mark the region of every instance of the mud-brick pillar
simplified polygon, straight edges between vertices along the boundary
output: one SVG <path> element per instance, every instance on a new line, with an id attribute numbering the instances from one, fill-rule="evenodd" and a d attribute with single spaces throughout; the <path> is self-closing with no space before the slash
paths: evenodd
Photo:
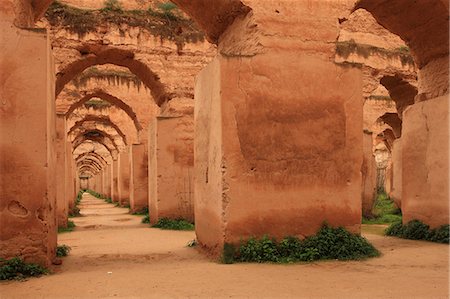
<path id="1" fill-rule="evenodd" d="M 373 138 L 372 133 L 363 133 L 363 163 L 361 168 L 362 178 L 362 211 L 364 216 L 371 216 L 372 212 L 372 208 L 376 197 L 376 165 L 374 156 L 373 151 Z"/>
<path id="2" fill-rule="evenodd" d="M 55 128 L 54 67 L 49 39 L 45 29 L 20 29 L 14 26 L 11 15 L 7 15 L 9 6 L 2 7 L 0 11 L 0 168 L 0 258 L 11 258 L 19 255 L 28 262 L 35 262 L 48 267 L 55 257 L 57 224 L 56 217 L 56 156 L 55 152 L 56 138 Z"/>
<path id="3" fill-rule="evenodd" d="M 177 116 L 158 116 L 149 127 L 149 201 L 150 217 L 151 223 L 156 223 L 159 218 L 169 218 L 173 219 L 182 218 L 190 221 L 194 221 L 194 204 L 193 199 L 194 195 L 193 176 L 194 169 L 193 156 L 194 128 L 193 119 L 193 115 L 181 115 Z"/>
<path id="4" fill-rule="evenodd" d="M 107 168 L 108 164 L 105 164 L 102 170 L 101 169 L 102 175 L 102 188 L 101 193 L 102 195 L 106 195 L 107 191 L 107 181 L 106 183 L 107 177 Z"/>
<path id="5" fill-rule="evenodd" d="M 79 189 L 76 189 L 76 185 L 74 183 L 76 176 L 76 170 L 74 167 L 75 162 L 73 158 L 72 150 L 73 150 L 71 142 L 67 141 L 65 145 L 66 150 L 65 153 L 65 172 L 64 176 L 65 180 L 65 191 L 66 203 L 68 210 L 72 209 L 75 205 L 75 200 Z"/>
<path id="6" fill-rule="evenodd" d="M 148 206 L 148 159 L 146 145 L 144 144 L 133 144 L 130 148 L 130 174 L 131 172 L 130 181 L 130 206 L 131 212 L 135 212 L 140 210 L 143 208 Z"/>
<path id="7" fill-rule="evenodd" d="M 345 65 L 339 65 L 329 60 L 339 31 L 336 17 L 345 14 L 345 6 L 333 6 L 327 1 L 260 1 L 252 14 L 241 20 L 237 20 L 221 37 L 221 53 L 197 77 L 195 92 L 195 133 L 194 164 L 196 232 L 199 243 L 213 253 L 220 254 L 225 242 L 239 244 L 240 240 L 266 234 L 279 239 L 287 235 L 302 237 L 315 234 L 325 221 L 332 226 L 343 226 L 353 232 L 359 233 L 362 213 L 361 209 L 362 121 L 362 73 L 360 69 Z M 258 30 L 264 37 L 250 46 L 247 42 L 235 53 L 236 45 L 227 43 L 236 41 L 235 34 L 248 31 L 249 17 L 257 24 L 261 15 L 265 18 Z M 283 26 L 274 28 L 266 18 L 276 18 L 263 13 L 276 9 L 297 12 L 283 20 Z"/>
<path id="8" fill-rule="evenodd" d="M 65 180 L 66 166 L 66 126 L 66 122 L 65 115 L 56 114 L 56 189 L 57 221 L 59 227 L 66 227 L 68 218 L 68 203 L 66 195 L 66 185 Z"/>
<path id="9" fill-rule="evenodd" d="M 118 158 L 117 158 L 112 161 L 111 175 L 112 176 L 111 183 L 111 198 L 113 202 L 118 202 L 119 200 L 118 178 L 118 177 Z"/>
<path id="10" fill-rule="evenodd" d="M 119 155 L 118 159 L 119 163 L 119 176 L 118 180 L 119 186 L 119 201 L 120 205 L 125 205 L 129 204 L 130 192 L 130 156 L 128 147 L 126 150 L 122 151 Z"/>
<path id="11" fill-rule="evenodd" d="M 398 207 L 401 208 L 402 184 L 402 139 L 401 138 L 394 140 L 392 147 L 392 187 L 391 191 L 389 195 L 391 199 L 395 202 Z"/>
<path id="12" fill-rule="evenodd" d="M 112 182 L 111 170 L 112 160 L 109 165 L 108 163 L 105 169 L 105 194 L 104 194 L 107 198 L 111 198 L 111 187 L 112 185 L 111 180 Z"/>
<path id="13" fill-rule="evenodd" d="M 416 219 L 421 221 L 434 228 L 449 223 L 449 122 L 449 99 L 448 95 L 417 103 L 408 107 L 403 113 L 403 122 L 401 142 L 402 152 L 402 191 L 401 202 L 403 219 L 404 223 Z"/>
<path id="14" fill-rule="evenodd" d="M 97 188 L 96 192 L 101 193 L 102 193 L 103 187 L 103 172 L 100 170 L 97 174 Z"/>

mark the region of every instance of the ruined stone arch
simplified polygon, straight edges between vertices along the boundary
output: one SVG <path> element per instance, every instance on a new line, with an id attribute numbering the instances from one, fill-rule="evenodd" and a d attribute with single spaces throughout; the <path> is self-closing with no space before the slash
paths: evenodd
<path id="1" fill-rule="evenodd" d="M 85 165 L 91 165 L 97 172 L 101 171 L 102 167 L 99 165 L 97 161 L 90 159 L 86 158 L 81 160 L 77 162 L 76 163 L 78 167 Z"/>
<path id="2" fill-rule="evenodd" d="M 397 113 L 390 113 L 388 112 L 378 118 L 378 121 L 381 121 L 385 123 L 390 126 L 395 137 L 395 138 L 399 138 L 401 137 L 402 125 L 402 121 Z"/>
<path id="3" fill-rule="evenodd" d="M 449 27 L 448 19 L 449 7 L 445 0 L 418 0 L 414 1 L 404 0 L 359 0 L 355 5 L 354 10 L 362 8 L 370 12 L 377 21 L 381 25 L 404 40 L 410 49 L 415 62 L 419 69 L 418 75 L 419 83 L 418 94 L 419 100 L 424 100 L 434 98 L 448 93 L 448 83 Z"/>
<path id="4" fill-rule="evenodd" d="M 76 75 L 82 72 L 89 67 L 97 65 L 111 64 L 127 68 L 141 80 L 144 85 L 148 87 L 157 105 L 160 106 L 164 103 L 170 100 L 172 96 L 167 93 L 164 86 L 160 81 L 159 76 L 152 71 L 147 65 L 142 62 L 135 59 L 134 51 L 125 50 L 102 45 L 85 45 L 78 49 L 82 54 L 82 58 L 71 63 L 57 73 L 56 77 L 55 92 L 57 98 L 66 84 L 76 77 Z"/>
<path id="5" fill-rule="evenodd" d="M 388 90 L 390 96 L 395 102 L 399 117 L 402 118 L 403 111 L 410 105 L 414 104 L 418 91 L 416 87 L 412 85 L 408 82 L 398 75 L 392 76 L 384 76 L 380 79 L 380 83 Z"/>
<path id="6" fill-rule="evenodd" d="M 96 144 L 101 146 L 105 149 L 108 154 L 108 157 L 111 157 L 113 160 L 116 156 L 117 158 L 118 151 L 115 149 L 111 149 L 101 141 L 97 140 L 84 140 L 82 143 L 78 144 L 75 146 L 73 146 L 73 151 L 71 152 L 75 155 L 77 155 L 77 150 L 82 146 L 86 144 L 86 142 L 88 142 L 94 145 Z M 103 156 L 105 159 L 105 161 L 107 157 Z"/>
<path id="7" fill-rule="evenodd" d="M 133 122 L 135 126 L 137 131 L 141 131 L 142 127 L 138 119 L 136 114 L 131 107 L 124 102 L 120 99 L 108 93 L 103 90 L 99 89 L 85 95 L 77 102 L 71 105 L 66 114 L 66 119 L 68 119 L 73 112 L 75 110 L 80 107 L 88 101 L 93 98 L 98 98 L 108 102 L 113 105 L 121 109 L 130 117 Z"/>
<path id="8" fill-rule="evenodd" d="M 108 147 L 111 150 L 120 151 L 119 147 L 115 142 L 113 138 L 107 134 L 98 137 L 86 136 L 84 132 L 81 132 L 76 136 L 72 142 L 73 147 L 76 147 L 84 142 L 84 141 L 89 140 L 101 143 Z"/>
<path id="9" fill-rule="evenodd" d="M 75 159 L 75 161 L 77 161 L 82 158 L 87 156 L 94 157 L 104 166 L 108 164 L 105 158 L 96 152 L 94 151 L 89 151 L 76 156 Z"/>
<path id="10" fill-rule="evenodd" d="M 76 129 L 81 128 L 83 127 L 84 123 L 89 122 L 101 124 L 113 128 L 123 140 L 124 145 L 128 144 L 126 136 L 118 126 L 109 119 L 109 117 L 101 117 L 89 115 L 86 115 L 82 120 L 75 122 L 75 124 L 71 127 L 67 133 L 69 137 Z"/>

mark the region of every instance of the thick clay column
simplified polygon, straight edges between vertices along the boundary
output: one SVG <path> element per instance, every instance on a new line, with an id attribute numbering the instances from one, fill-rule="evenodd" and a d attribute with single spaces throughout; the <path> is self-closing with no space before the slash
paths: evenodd
<path id="1" fill-rule="evenodd" d="M 362 211 L 364 216 L 371 216 L 371 213 L 375 198 L 376 198 L 376 166 L 375 159 L 373 153 L 373 139 L 372 134 L 363 133 L 363 162 L 361 170 L 362 174 Z"/>
<path id="2" fill-rule="evenodd" d="M 54 68 L 48 36 L 44 29 L 19 29 L 13 25 L 13 8 L 8 1 L 4 1 L 0 10 L 0 35 L 2 41 L 0 45 L 0 91 L 1 102 L 0 117 L 0 258 L 10 258 L 21 255 L 27 262 L 35 262 L 48 267 L 55 257 L 57 224 L 56 219 L 56 180 L 55 127 Z"/>
<path id="3" fill-rule="evenodd" d="M 119 165 L 117 157 L 112 163 L 111 176 L 112 174 L 111 187 L 111 198 L 113 202 L 118 202 L 119 200 L 118 178 L 118 175 Z"/>
<path id="4" fill-rule="evenodd" d="M 130 164 L 129 149 L 127 148 L 126 150 L 120 153 L 118 158 L 119 162 L 119 201 L 120 205 L 125 205 L 129 204 L 130 192 L 130 171 L 131 173 Z"/>
<path id="5" fill-rule="evenodd" d="M 194 163 L 196 232 L 199 243 L 211 252 L 219 254 L 225 242 L 239 244 L 240 240 L 266 234 L 279 239 L 287 235 L 304 236 L 315 234 L 325 221 L 334 226 L 343 226 L 354 232 L 359 232 L 361 220 L 362 110 L 362 75 L 360 69 L 336 64 L 332 61 L 339 30 L 337 20 L 350 10 L 351 6 L 332 5 L 333 1 L 257 1 L 252 12 L 245 20 L 237 20 L 221 38 L 219 55 L 202 71 L 197 79 L 195 94 L 195 158 Z M 280 16 L 275 11 L 284 12 L 282 25 L 277 20 Z M 246 31 L 255 34 L 247 38 L 241 37 Z"/>
<path id="6" fill-rule="evenodd" d="M 193 115 L 181 115 L 179 116 L 162 116 L 156 117 L 149 129 L 150 134 L 149 143 L 149 199 L 150 219 L 151 223 L 156 223 L 159 218 L 169 218 L 173 219 L 182 218 L 190 221 L 194 221 L 194 206 L 193 199 L 194 195 L 193 178 L 193 152 L 194 132 Z"/>
<path id="7" fill-rule="evenodd" d="M 395 140 L 394 140 L 392 148 L 392 189 L 389 195 L 390 197 L 401 210 L 402 185 L 402 139 L 400 138 Z"/>
<path id="8" fill-rule="evenodd" d="M 105 172 L 105 195 L 107 198 L 111 198 L 111 188 L 112 184 L 111 173 L 111 168 L 112 160 L 111 163 L 106 165 Z"/>
<path id="9" fill-rule="evenodd" d="M 101 171 L 102 173 L 102 189 L 101 193 L 102 195 L 106 195 L 107 191 L 107 181 L 106 183 L 107 177 L 107 165 L 106 163 Z"/>
<path id="10" fill-rule="evenodd" d="M 130 170 L 131 174 L 130 179 L 130 206 L 131 212 L 135 212 L 140 210 L 143 208 L 148 206 L 148 160 L 146 146 L 145 144 L 133 144 L 130 148 L 130 164 L 131 168 Z"/>
<path id="11" fill-rule="evenodd" d="M 65 181 L 66 165 L 66 122 L 65 115 L 64 114 L 60 115 L 56 115 L 56 182 L 56 194 L 57 216 L 58 227 L 66 227 L 68 218 L 68 203 L 66 195 L 66 185 Z"/>
<path id="12" fill-rule="evenodd" d="M 449 99 L 447 95 L 411 105 L 403 112 L 403 124 L 401 142 L 402 154 L 402 189 L 401 204 L 404 223 L 414 219 L 420 220 L 432 227 L 449 224 Z"/>
<path id="13" fill-rule="evenodd" d="M 66 165 L 65 170 L 64 179 L 65 177 L 65 194 L 68 210 L 72 209 L 75 204 L 75 199 L 79 190 L 77 190 L 74 181 L 76 177 L 76 171 L 74 167 L 74 161 L 72 151 L 72 146 L 71 142 L 67 141 L 65 145 L 66 149 L 65 164 Z"/>

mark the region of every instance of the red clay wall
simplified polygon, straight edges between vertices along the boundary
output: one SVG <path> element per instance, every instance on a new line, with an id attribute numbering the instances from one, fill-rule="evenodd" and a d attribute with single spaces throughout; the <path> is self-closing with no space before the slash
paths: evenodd
<path id="1" fill-rule="evenodd" d="M 404 223 L 414 219 L 418 219 L 433 227 L 449 223 L 449 100 L 447 95 L 423 102 L 417 103 L 407 108 L 403 114 L 402 147 L 402 196 L 401 201 Z"/>
<path id="2" fill-rule="evenodd" d="M 0 197 L 0 257 L 7 258 L 20 255 L 27 261 L 35 262 L 48 266 L 55 256 L 56 240 L 56 219 L 55 140 L 55 114 L 53 84 L 53 63 L 50 46 L 47 34 L 41 30 L 20 30 L 11 25 L 0 9 L 0 35 L 3 41 L 0 53 L 0 92 L 2 99 L 2 107 L 0 111 Z"/>

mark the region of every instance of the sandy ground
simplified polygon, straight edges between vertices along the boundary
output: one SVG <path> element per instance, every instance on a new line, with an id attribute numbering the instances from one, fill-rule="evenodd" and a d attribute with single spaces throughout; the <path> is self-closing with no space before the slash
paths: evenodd
<path id="1" fill-rule="evenodd" d="M 376 226 L 366 230 L 365 236 L 383 253 L 383 257 L 357 262 L 342 262 L 334 261 L 303 264 L 280 265 L 274 264 L 242 264 L 224 265 L 209 260 L 192 248 L 186 247 L 187 242 L 195 238 L 194 232 L 162 231 L 140 223 L 140 217 L 127 214 L 128 209 L 117 208 L 87 194 L 82 198 L 81 213 L 86 216 L 73 219 L 77 226 L 74 232 L 60 234 L 58 242 L 73 247 L 69 257 L 64 258 L 63 265 L 56 267 L 54 274 L 21 282 L 0 282 L 0 298 L 139 298 L 367 298 L 448 298 L 449 272 L 449 246 L 427 242 L 404 240 L 376 235 L 379 230 Z"/>

